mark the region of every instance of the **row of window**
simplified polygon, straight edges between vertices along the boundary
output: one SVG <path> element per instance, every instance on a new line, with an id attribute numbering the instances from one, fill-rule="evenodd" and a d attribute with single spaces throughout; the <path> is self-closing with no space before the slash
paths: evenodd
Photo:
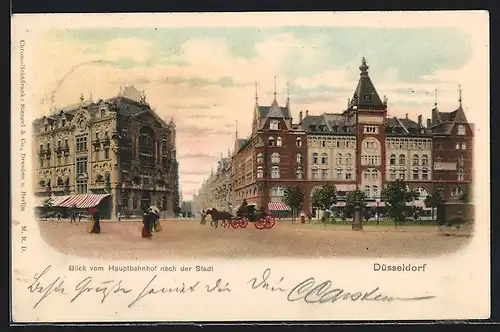
<path id="1" fill-rule="evenodd" d="M 349 153 L 346 154 L 345 157 L 340 153 L 338 153 L 336 157 L 336 163 L 339 165 L 343 165 L 345 160 L 345 165 L 352 165 L 352 155 Z M 321 156 L 321 164 L 328 164 L 328 154 L 326 153 L 322 153 Z M 319 158 L 319 154 L 315 152 L 313 153 L 312 154 L 312 163 L 314 164 L 318 164 Z"/>
<path id="2" fill-rule="evenodd" d="M 320 141 L 312 140 L 314 141 L 309 141 L 309 147 L 314 148 L 318 147 L 329 148 L 354 148 L 355 146 L 355 140 L 340 140 L 330 141 L 324 140 Z"/>
<path id="3" fill-rule="evenodd" d="M 386 147 L 392 149 L 431 149 L 432 147 L 432 141 L 427 139 L 416 139 L 400 138 L 396 139 L 392 138 L 390 138 L 386 140 Z"/>
<path id="4" fill-rule="evenodd" d="M 345 170 L 341 168 L 337 168 L 335 173 L 336 175 L 336 179 L 341 180 L 353 180 L 353 172 L 352 168 L 349 167 L 345 169 Z M 324 180 L 328 179 L 329 171 L 327 168 L 322 168 L 321 171 L 321 176 L 320 173 L 320 169 L 318 168 L 312 168 L 311 171 L 312 179 L 319 179 Z"/>
<path id="5" fill-rule="evenodd" d="M 413 166 L 417 166 L 421 165 L 424 166 L 428 166 L 429 164 L 429 159 L 427 155 L 423 155 L 420 157 L 417 155 L 413 155 L 412 160 L 412 164 Z M 407 158 L 404 154 L 400 154 L 398 158 L 398 164 L 401 165 L 406 165 Z M 395 154 L 391 154 L 389 160 L 389 164 L 392 165 L 396 165 L 396 156 Z"/>
<path id="6" fill-rule="evenodd" d="M 268 138 L 268 146 L 275 146 L 279 147 L 283 146 L 283 141 L 282 137 L 277 137 L 276 139 L 272 136 Z M 297 139 L 296 137 L 296 145 L 297 147 L 301 147 L 302 145 L 302 140 L 299 136 Z"/>
<path id="7" fill-rule="evenodd" d="M 389 180 L 393 181 L 397 179 L 403 180 L 407 180 L 407 170 L 403 168 L 404 169 L 399 169 L 397 170 L 393 168 L 392 167 L 389 171 Z M 426 181 L 430 180 L 429 171 L 429 170 L 425 168 L 421 170 L 415 169 L 412 172 L 412 180 L 421 180 Z"/>

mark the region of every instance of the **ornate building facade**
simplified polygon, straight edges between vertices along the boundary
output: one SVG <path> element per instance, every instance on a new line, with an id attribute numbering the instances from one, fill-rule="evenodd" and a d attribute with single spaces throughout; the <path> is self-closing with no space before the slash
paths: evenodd
<path id="1" fill-rule="evenodd" d="M 106 100 L 92 101 L 85 101 L 82 95 L 79 104 L 60 108 L 49 116 L 37 119 L 33 123 L 37 165 L 35 169 L 36 196 L 51 197 L 56 206 L 83 208 L 98 206 L 105 216 L 115 217 L 118 212 L 127 213 L 151 205 L 156 205 L 168 213 L 172 212 L 175 193 L 178 189 L 176 147 L 176 128 L 172 120 L 168 123 L 159 117 L 146 101 L 145 95 L 133 87 L 129 86 L 122 88 L 118 96 Z"/>

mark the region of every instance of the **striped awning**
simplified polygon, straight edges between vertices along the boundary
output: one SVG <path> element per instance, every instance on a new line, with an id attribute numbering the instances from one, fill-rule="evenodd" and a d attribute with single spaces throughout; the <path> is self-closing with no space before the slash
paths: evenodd
<path id="1" fill-rule="evenodd" d="M 269 202 L 268 205 L 269 210 L 274 211 L 287 211 L 291 210 L 289 206 L 286 204 L 282 202 Z"/>
<path id="2" fill-rule="evenodd" d="M 53 206 L 61 206 L 62 203 L 71 197 L 70 195 L 67 195 L 63 196 L 53 196 L 51 199 L 52 203 L 53 201 Z"/>
<path id="3" fill-rule="evenodd" d="M 97 206 L 104 198 L 110 196 L 110 194 L 83 194 L 81 195 L 75 195 L 71 196 L 61 204 L 58 206 L 65 207 L 69 207 L 84 208 L 88 208 Z"/>

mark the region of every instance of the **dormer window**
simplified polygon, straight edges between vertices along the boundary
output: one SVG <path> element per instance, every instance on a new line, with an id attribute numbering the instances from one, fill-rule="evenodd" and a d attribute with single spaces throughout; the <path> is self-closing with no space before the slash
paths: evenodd
<path id="1" fill-rule="evenodd" d="M 101 117 L 104 117 L 106 113 L 106 110 L 105 109 L 101 109 L 100 112 Z"/>
<path id="2" fill-rule="evenodd" d="M 466 130 L 464 125 L 458 125 L 457 131 L 457 135 L 466 135 Z"/>
<path id="3" fill-rule="evenodd" d="M 268 142 L 268 146 L 273 146 L 276 144 L 274 144 L 275 142 L 273 137 L 269 137 Z"/>
<path id="4" fill-rule="evenodd" d="M 280 130 L 280 122 L 277 120 L 271 120 L 270 125 L 270 129 L 273 130 Z"/>
<path id="5" fill-rule="evenodd" d="M 316 125 L 310 125 L 309 128 L 310 131 L 316 131 Z"/>
<path id="6" fill-rule="evenodd" d="M 302 140 L 300 137 L 296 139 L 296 145 L 297 147 L 301 147 L 302 145 Z"/>

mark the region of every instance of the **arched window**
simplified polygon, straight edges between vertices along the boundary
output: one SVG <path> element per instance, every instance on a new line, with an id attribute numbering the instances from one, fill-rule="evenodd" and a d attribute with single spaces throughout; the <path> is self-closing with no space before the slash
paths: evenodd
<path id="1" fill-rule="evenodd" d="M 257 163 L 263 163 L 264 161 L 263 154 L 264 153 L 260 152 L 258 153 L 257 154 Z"/>
<path id="2" fill-rule="evenodd" d="M 464 180 L 464 171 L 463 169 L 459 169 L 457 175 L 457 180 L 461 181 Z"/>
<path id="3" fill-rule="evenodd" d="M 352 165 L 352 158 L 350 153 L 347 153 L 346 156 L 346 165 Z"/>
<path id="4" fill-rule="evenodd" d="M 421 165 L 424 166 L 428 166 L 429 162 L 428 157 L 427 155 L 422 155 L 421 160 Z"/>
<path id="5" fill-rule="evenodd" d="M 321 178 L 322 180 L 326 180 L 328 176 L 328 169 L 326 168 L 322 168 L 321 173 Z"/>
<path id="6" fill-rule="evenodd" d="M 328 157 L 326 153 L 323 153 L 322 156 L 321 160 L 322 164 L 327 164 L 328 162 Z"/>
<path id="7" fill-rule="evenodd" d="M 268 140 L 268 146 L 274 146 L 275 141 L 273 137 L 269 137 Z"/>
<path id="8" fill-rule="evenodd" d="M 370 176 L 370 171 L 368 170 L 364 170 L 363 172 L 364 178 L 365 180 L 369 180 Z"/>
<path id="9" fill-rule="evenodd" d="M 276 143 L 278 144 L 275 144 L 279 147 L 283 146 L 282 145 L 282 138 L 281 137 L 277 137 L 277 142 Z"/>
<path id="10" fill-rule="evenodd" d="M 419 173 L 418 169 L 413 169 L 412 172 L 412 180 L 419 180 Z"/>
<path id="11" fill-rule="evenodd" d="M 458 187 L 454 187 L 451 192 L 451 196 L 456 199 L 460 198 L 461 195 L 462 197 L 463 192 L 462 188 Z"/>
<path id="12" fill-rule="evenodd" d="M 373 187 L 372 185 L 372 196 L 375 197 L 379 197 L 379 195 L 378 186 L 374 185 Z"/>
<path id="13" fill-rule="evenodd" d="M 406 158 L 404 154 L 400 154 L 399 157 L 399 165 L 405 165 L 406 163 Z"/>
<path id="14" fill-rule="evenodd" d="M 259 179 L 263 178 L 263 168 L 262 166 L 258 166 L 257 169 L 257 178 L 259 178 Z"/>
<path id="15" fill-rule="evenodd" d="M 303 177 L 303 173 L 302 169 L 298 168 L 300 169 L 297 169 L 296 174 L 297 179 L 301 180 Z"/>
<path id="16" fill-rule="evenodd" d="M 272 152 L 271 158 L 271 162 L 274 163 L 280 163 L 280 154 L 276 152 L 274 152 L 273 154 Z"/>
<path id="17" fill-rule="evenodd" d="M 318 162 L 318 152 L 317 154 L 316 152 L 312 154 L 312 158 L 313 160 L 312 159 L 313 164 L 317 164 Z"/>
<path id="18" fill-rule="evenodd" d="M 272 169 L 271 174 L 271 178 L 276 179 L 280 178 L 280 170 L 279 166 L 273 166 Z"/>
<path id="19" fill-rule="evenodd" d="M 338 165 L 342 165 L 342 155 L 343 154 L 339 153 L 337 155 L 337 163 Z"/>
<path id="20" fill-rule="evenodd" d="M 371 193 L 370 186 L 365 186 L 364 190 L 365 194 L 366 197 L 370 197 L 371 195 Z"/>
<path id="21" fill-rule="evenodd" d="M 319 177 L 319 169 L 317 167 L 313 167 L 312 170 L 312 178 L 314 179 L 318 179 Z"/>
<path id="22" fill-rule="evenodd" d="M 301 147 L 302 145 L 302 140 L 300 137 L 296 139 L 296 145 L 297 147 Z"/>
<path id="23" fill-rule="evenodd" d="M 391 154 L 390 156 L 390 160 L 389 164 L 392 165 L 396 165 L 396 156 L 395 154 Z"/>
<path id="24" fill-rule="evenodd" d="M 297 153 L 296 160 L 297 164 L 299 164 L 299 166 L 302 162 L 302 155 L 301 153 Z"/>
<path id="25" fill-rule="evenodd" d="M 405 180 L 406 178 L 406 169 L 402 168 L 399 171 L 399 179 L 401 180 Z"/>
<path id="26" fill-rule="evenodd" d="M 378 178 L 378 171 L 376 169 L 372 169 L 371 174 L 372 181 L 373 180 L 377 180 Z"/>
<path id="27" fill-rule="evenodd" d="M 419 156 L 417 155 L 413 155 L 412 161 L 412 165 L 414 166 L 418 166 L 419 164 Z"/>
<path id="28" fill-rule="evenodd" d="M 429 173 L 428 169 L 424 168 L 423 170 L 422 168 L 422 180 L 427 181 L 425 180 L 429 180 Z"/>
<path id="29" fill-rule="evenodd" d="M 461 155 L 460 157 L 459 155 L 458 165 L 460 166 L 464 166 L 465 162 L 465 159 L 463 155 Z"/>
<path id="30" fill-rule="evenodd" d="M 394 169 L 390 169 L 390 175 L 389 179 L 392 181 L 396 180 L 396 170 Z"/>

